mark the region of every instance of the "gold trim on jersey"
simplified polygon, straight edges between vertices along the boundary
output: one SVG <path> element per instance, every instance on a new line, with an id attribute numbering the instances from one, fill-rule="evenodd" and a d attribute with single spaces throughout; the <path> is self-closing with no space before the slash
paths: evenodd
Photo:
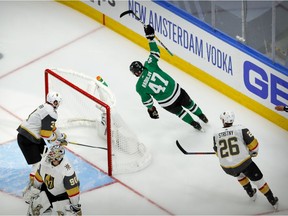
<path id="1" fill-rule="evenodd" d="M 67 189 L 66 191 L 69 197 L 72 197 L 77 195 L 81 192 L 80 191 L 78 186 L 75 187 L 70 189 Z"/>
<path id="2" fill-rule="evenodd" d="M 53 132 L 50 130 L 51 131 L 47 130 L 40 130 L 40 135 L 45 138 L 47 138 L 51 137 L 51 136 Z"/>
<path id="3" fill-rule="evenodd" d="M 38 138 L 37 136 L 25 127 L 22 125 L 20 125 L 17 129 L 18 132 L 25 137 L 31 141 L 36 143 L 40 143 L 41 137 Z"/>
<path id="4" fill-rule="evenodd" d="M 35 177 L 37 181 L 41 183 L 43 183 L 43 180 L 41 176 L 38 171 L 37 171 L 34 177 L 34 179 Z"/>
<path id="5" fill-rule="evenodd" d="M 256 139 L 254 139 L 251 143 L 247 145 L 248 149 L 251 151 L 257 148 L 258 146 L 258 140 Z"/>
<path id="6" fill-rule="evenodd" d="M 252 158 L 249 156 L 247 158 L 243 160 L 239 163 L 233 166 L 226 166 L 220 165 L 224 168 L 227 169 L 231 169 L 232 168 L 233 169 L 239 167 L 250 159 Z"/>

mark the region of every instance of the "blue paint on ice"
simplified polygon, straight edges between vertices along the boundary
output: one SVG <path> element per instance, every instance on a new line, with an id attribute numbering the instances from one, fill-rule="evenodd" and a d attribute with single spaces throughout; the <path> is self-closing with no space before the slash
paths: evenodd
<path id="1" fill-rule="evenodd" d="M 22 192 L 28 183 L 31 166 L 27 165 L 26 161 L 16 141 L 12 141 L 12 142 L 0 145 L 0 190 L 17 196 L 22 196 Z M 110 177 L 95 167 L 85 161 L 81 158 L 75 155 L 69 151 L 66 151 L 66 154 L 71 163 L 74 168 L 77 175 L 80 181 L 80 191 L 83 192 L 91 190 L 114 182 L 115 180 Z"/>

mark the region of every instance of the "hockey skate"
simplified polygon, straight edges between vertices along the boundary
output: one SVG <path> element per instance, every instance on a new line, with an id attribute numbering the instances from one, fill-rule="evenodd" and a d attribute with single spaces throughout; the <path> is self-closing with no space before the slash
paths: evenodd
<path id="1" fill-rule="evenodd" d="M 200 124 L 198 122 L 194 121 L 190 123 L 192 124 L 191 125 L 197 130 L 203 132 L 205 132 L 202 128 Z"/>
<path id="2" fill-rule="evenodd" d="M 251 184 L 249 182 L 248 184 L 244 186 L 243 185 L 244 189 L 250 198 L 251 201 L 255 201 L 257 197 L 257 190 L 256 188 L 252 188 Z"/>
<path id="3" fill-rule="evenodd" d="M 273 200 L 269 200 L 270 204 L 273 206 L 274 210 L 274 211 L 278 211 L 279 202 L 278 197 L 274 197 L 274 199 Z"/>
<path id="4" fill-rule="evenodd" d="M 254 202 L 257 198 L 257 189 L 253 188 L 253 194 L 251 194 L 251 197 L 249 194 L 250 200 Z"/>
<path id="5" fill-rule="evenodd" d="M 208 123 L 208 120 L 206 116 L 202 113 L 202 114 L 198 116 L 204 123 Z"/>

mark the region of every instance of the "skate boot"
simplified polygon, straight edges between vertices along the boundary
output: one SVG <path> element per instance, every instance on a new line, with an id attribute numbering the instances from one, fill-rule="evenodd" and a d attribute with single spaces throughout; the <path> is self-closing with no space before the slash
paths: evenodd
<path id="1" fill-rule="evenodd" d="M 249 196 L 252 201 L 255 201 L 257 197 L 257 189 L 253 188 L 253 192 L 252 193 L 248 193 Z"/>
<path id="2" fill-rule="evenodd" d="M 201 126 L 198 122 L 194 121 L 190 123 L 192 124 L 191 125 L 197 130 L 202 131 L 202 127 Z"/>
<path id="3" fill-rule="evenodd" d="M 270 203 L 273 207 L 276 212 L 278 210 L 278 206 L 279 202 L 278 201 L 278 197 L 274 197 L 273 199 L 269 200 Z"/>
<path id="4" fill-rule="evenodd" d="M 250 200 L 255 201 L 257 197 L 257 189 L 253 188 L 252 187 L 251 183 L 250 182 L 244 186 L 243 187 L 244 189 L 247 193 L 250 198 Z"/>
<path id="5" fill-rule="evenodd" d="M 204 123 L 208 123 L 208 120 L 206 116 L 202 113 L 202 114 L 198 116 Z"/>

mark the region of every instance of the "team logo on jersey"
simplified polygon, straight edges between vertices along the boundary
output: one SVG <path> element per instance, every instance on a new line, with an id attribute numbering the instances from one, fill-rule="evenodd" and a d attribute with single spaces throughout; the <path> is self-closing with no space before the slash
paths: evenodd
<path id="1" fill-rule="evenodd" d="M 71 169 L 71 166 L 68 164 L 66 164 L 65 167 L 68 171 L 69 170 Z"/>
<path id="2" fill-rule="evenodd" d="M 54 177 L 50 176 L 52 175 L 47 175 L 46 173 L 44 181 L 48 189 L 53 189 L 54 187 Z"/>

